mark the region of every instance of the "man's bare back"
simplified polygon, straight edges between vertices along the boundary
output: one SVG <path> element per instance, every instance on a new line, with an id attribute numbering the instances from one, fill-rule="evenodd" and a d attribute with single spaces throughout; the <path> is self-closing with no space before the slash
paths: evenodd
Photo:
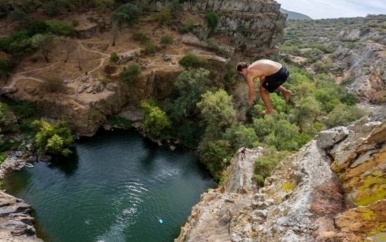
<path id="1" fill-rule="evenodd" d="M 265 76 L 269 76 L 275 73 L 281 69 L 282 68 L 282 64 L 270 60 L 262 59 L 264 60 L 259 60 L 255 62 L 248 66 L 248 73 L 247 78 L 249 77 L 253 79 L 258 78 L 263 78 L 263 80 Z"/>

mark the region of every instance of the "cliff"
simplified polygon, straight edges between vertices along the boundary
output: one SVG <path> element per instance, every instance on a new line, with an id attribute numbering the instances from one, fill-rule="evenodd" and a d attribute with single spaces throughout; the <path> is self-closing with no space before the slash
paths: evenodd
<path id="1" fill-rule="evenodd" d="M 233 241 L 365 241 L 384 241 L 386 221 L 385 211 L 386 201 L 385 185 L 386 165 L 386 122 L 383 109 L 382 119 L 377 119 L 366 117 L 346 127 L 337 127 L 320 133 L 299 151 L 281 161 L 270 177 L 266 179 L 264 187 L 257 190 L 251 181 L 254 160 L 265 153 L 262 148 L 247 150 L 244 155 L 239 152 L 234 157 L 223 185 L 202 195 L 200 202 L 194 207 L 188 221 L 183 227 L 179 236 L 175 241 Z"/>
<path id="2" fill-rule="evenodd" d="M 67 121 L 73 129 L 83 136 L 92 136 L 108 119 L 131 107 L 138 108 L 140 100 L 151 99 L 163 100 L 168 97 L 172 91 L 175 78 L 183 69 L 177 62 L 188 53 L 193 53 L 209 60 L 209 65 L 218 69 L 211 70 L 214 77 L 223 83 L 223 76 L 226 71 L 226 64 L 230 59 L 237 60 L 246 55 L 251 58 L 272 57 L 278 55 L 277 46 L 285 25 L 285 16 L 279 12 L 280 5 L 273 1 L 235 1 L 225 0 L 219 1 L 210 0 L 206 1 L 184 1 L 183 12 L 170 26 L 157 23 L 152 16 L 163 6 L 167 5 L 171 1 L 149 1 L 150 10 L 141 15 L 138 23 L 132 28 L 122 30 L 117 33 L 113 28 L 109 14 L 103 15 L 90 11 L 75 17 L 81 24 L 77 27 L 78 39 L 56 39 L 49 50 L 47 62 L 37 53 L 32 57 L 22 59 L 8 81 L 4 83 L 0 82 L 2 86 L 0 93 L 16 101 L 24 101 L 36 104 L 42 116 L 51 119 L 61 119 Z M 133 28 L 137 29 L 154 43 L 160 43 L 162 36 L 171 36 L 174 44 L 157 48 L 156 54 L 144 54 L 145 47 L 133 38 Z M 129 85 L 119 80 L 120 71 L 129 63 L 138 64 L 141 68 L 139 82 Z M 211 38 L 213 43 L 220 52 L 210 48 L 208 43 L 209 31 L 205 18 L 206 12 L 215 11 L 219 16 L 219 24 Z M 193 18 L 195 22 L 190 34 L 180 34 L 174 26 L 183 25 L 187 18 Z M 110 55 L 114 51 L 120 59 L 117 63 L 110 61 Z M 74 16 L 68 16 L 67 22 L 73 21 Z M 91 24 L 90 19 L 99 20 Z"/>
<path id="3" fill-rule="evenodd" d="M 34 226 L 35 219 L 31 215 L 31 206 L 27 204 L 21 199 L 12 196 L 0 190 L 0 241 L 25 242 L 42 242 L 42 240 L 36 237 L 36 232 Z M 25 163 L 25 161 L 20 161 L 14 156 L 10 155 L 0 166 L 0 180 L 4 179 L 5 172 L 10 169 L 20 169 Z"/>

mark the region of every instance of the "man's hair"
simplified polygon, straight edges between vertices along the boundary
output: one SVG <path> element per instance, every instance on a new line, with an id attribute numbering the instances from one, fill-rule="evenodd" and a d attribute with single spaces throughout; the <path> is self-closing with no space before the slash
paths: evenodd
<path id="1" fill-rule="evenodd" d="M 248 63 L 244 62 L 239 62 L 236 67 L 237 71 L 239 72 L 243 69 L 248 67 L 250 65 Z"/>

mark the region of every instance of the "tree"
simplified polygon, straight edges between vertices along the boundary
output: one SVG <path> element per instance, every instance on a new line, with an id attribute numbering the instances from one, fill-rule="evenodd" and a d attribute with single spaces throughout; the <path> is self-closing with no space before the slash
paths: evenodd
<path id="1" fill-rule="evenodd" d="M 54 36 L 50 34 L 35 34 L 31 39 L 32 46 L 37 49 L 41 49 L 40 50 L 47 64 L 48 62 L 49 64 L 49 54 L 51 53 L 53 46 Z"/>
<path id="2" fill-rule="evenodd" d="M 174 86 L 177 92 L 176 97 L 173 102 L 171 106 L 171 117 L 177 122 L 182 120 L 196 113 L 196 105 L 200 100 L 203 93 L 210 89 L 210 84 L 211 82 L 208 77 L 209 75 L 209 71 L 202 69 L 195 70 L 185 70 L 178 76 Z"/>
<path id="3" fill-rule="evenodd" d="M 66 56 L 64 62 L 64 63 L 68 63 L 66 62 L 68 61 L 71 54 L 76 48 L 76 43 L 72 40 L 68 38 L 62 38 L 61 41 L 63 47 L 66 52 Z"/>
<path id="4" fill-rule="evenodd" d="M 170 9 L 166 7 L 161 7 L 160 11 L 158 12 L 154 15 L 154 19 L 160 23 L 161 25 L 164 24 L 169 25 L 171 23 L 172 19 L 172 15 Z"/>
<path id="5" fill-rule="evenodd" d="M 35 120 L 32 124 L 32 126 L 35 130 L 36 134 L 35 135 L 35 144 L 37 148 L 37 153 L 43 155 L 47 154 L 54 155 L 61 155 L 66 156 L 72 153 L 70 149 L 69 149 L 72 145 L 74 141 L 73 136 L 66 122 L 62 121 L 58 121 L 57 123 L 53 124 L 43 120 Z"/>
<path id="6" fill-rule="evenodd" d="M 236 122 L 236 113 L 233 107 L 232 97 L 227 94 L 225 90 L 221 89 L 216 92 L 212 92 L 208 91 L 202 95 L 201 101 L 196 105 L 200 109 L 202 118 L 207 125 L 205 133 L 214 139 L 220 136 L 225 130 Z"/>
<path id="7" fill-rule="evenodd" d="M 139 20 L 140 11 L 138 7 L 137 6 L 130 3 L 126 3 L 118 8 L 113 14 L 113 20 L 116 21 L 117 25 L 120 30 L 124 25 L 128 26 L 131 26 L 138 22 L 138 18 Z"/>
<path id="8" fill-rule="evenodd" d="M 210 12 L 206 14 L 206 18 L 208 27 L 210 30 L 209 36 L 210 35 L 214 32 L 214 31 L 218 24 L 219 20 L 219 15 L 217 13 L 213 12 Z"/>
<path id="9" fill-rule="evenodd" d="M 10 74 L 14 66 L 11 61 L 8 60 L 4 58 L 0 57 L 0 80 L 7 78 Z"/>
<path id="10" fill-rule="evenodd" d="M 144 118 L 143 129 L 151 135 L 156 137 L 160 136 L 161 132 L 166 128 L 170 127 L 170 123 L 169 119 L 164 111 L 163 111 L 157 106 L 152 102 L 148 102 L 146 101 L 141 104 L 142 111 L 144 115 Z"/>

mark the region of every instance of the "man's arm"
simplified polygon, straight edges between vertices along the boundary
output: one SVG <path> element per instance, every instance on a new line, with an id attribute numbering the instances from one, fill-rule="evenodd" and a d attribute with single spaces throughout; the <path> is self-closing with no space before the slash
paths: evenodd
<path id="1" fill-rule="evenodd" d="M 248 96 L 248 101 L 249 105 L 252 105 L 254 100 L 254 78 L 251 76 L 247 76 L 247 81 L 249 89 Z"/>

